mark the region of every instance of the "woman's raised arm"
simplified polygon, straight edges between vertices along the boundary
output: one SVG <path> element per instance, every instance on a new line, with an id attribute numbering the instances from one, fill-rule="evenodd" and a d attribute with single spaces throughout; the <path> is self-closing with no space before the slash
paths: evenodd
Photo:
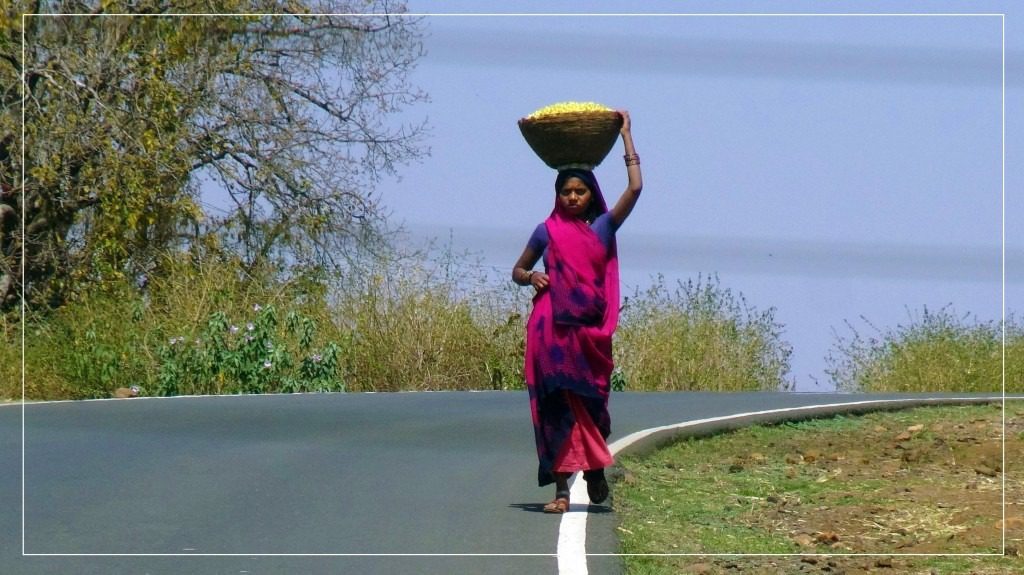
<path id="1" fill-rule="evenodd" d="M 623 124 L 620 130 L 624 147 L 625 155 L 624 157 L 627 169 L 628 181 L 627 187 L 614 206 L 610 211 L 611 215 L 615 222 L 616 227 L 620 226 L 630 214 L 634 207 L 642 190 L 643 184 L 639 157 L 636 153 L 631 133 L 631 121 L 628 111 L 620 110 L 623 120 Z"/>

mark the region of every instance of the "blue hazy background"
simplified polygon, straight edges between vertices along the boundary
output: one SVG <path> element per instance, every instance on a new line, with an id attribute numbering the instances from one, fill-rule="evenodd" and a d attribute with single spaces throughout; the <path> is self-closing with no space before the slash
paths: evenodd
<path id="1" fill-rule="evenodd" d="M 469 250 L 493 280 L 505 282 L 531 231 L 552 209 L 554 173 L 527 148 L 515 121 L 544 105 L 566 100 L 593 101 L 630 111 L 645 184 L 641 201 L 618 235 L 624 295 L 647 287 L 660 273 L 668 285 L 711 273 L 758 310 L 774 307 L 793 351 L 791 375 L 798 391 L 830 391 L 825 360 L 838 335 L 850 336 L 846 321 L 867 336 L 910 322 L 927 306 L 991 322 L 1013 313 L 1023 294 L 1024 237 L 1020 235 L 1020 143 L 1021 36 L 1013 18 L 1024 16 L 1021 6 L 1005 2 L 412 2 L 410 12 L 427 14 L 426 54 L 411 80 L 430 95 L 431 102 L 405 111 L 399 121 L 430 123 L 430 159 L 401 168 L 401 177 L 384 180 L 376 189 L 413 246 L 435 237 L 458 251 Z M 620 142 L 595 172 L 610 203 L 627 183 Z M 1002 16 L 743 16 L 739 13 L 1008 13 Z M 593 13 L 637 13 L 717 13 L 713 16 L 600 16 Z M 1004 211 L 1003 41 L 1006 57 L 1006 163 Z M 567 13 L 562 16 L 439 15 L 440 13 Z"/>

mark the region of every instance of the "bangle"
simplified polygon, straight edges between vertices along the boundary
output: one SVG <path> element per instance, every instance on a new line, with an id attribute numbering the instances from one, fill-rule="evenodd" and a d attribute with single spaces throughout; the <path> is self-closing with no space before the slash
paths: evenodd
<path id="1" fill-rule="evenodd" d="M 625 163 L 626 167 L 633 165 L 640 165 L 640 158 L 638 154 L 627 154 L 623 156 Z"/>
<path id="2" fill-rule="evenodd" d="M 532 277 L 535 272 L 535 270 L 528 270 L 526 274 L 526 283 L 528 284 L 532 284 Z"/>

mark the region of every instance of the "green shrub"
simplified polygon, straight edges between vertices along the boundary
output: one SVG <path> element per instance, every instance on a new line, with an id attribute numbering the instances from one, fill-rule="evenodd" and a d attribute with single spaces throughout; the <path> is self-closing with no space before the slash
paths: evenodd
<path id="1" fill-rule="evenodd" d="M 792 347 L 781 339 L 782 326 L 774 320 L 774 308 L 761 312 L 749 306 L 744 298 L 721 286 L 716 275 L 678 283 L 673 292 L 666 287 L 663 277 L 659 276 L 650 288 L 625 299 L 615 342 L 616 365 L 622 370 L 616 386 L 636 390 L 701 390 L 708 391 L 785 390 L 793 386 L 786 380 Z"/>
<path id="2" fill-rule="evenodd" d="M 22 365 L 21 350 L 21 328 L 20 315 L 11 314 L 10 316 L 0 314 L 0 400 L 21 398 L 21 369 Z"/>
<path id="3" fill-rule="evenodd" d="M 143 395 L 333 391 L 345 389 L 346 333 L 335 328 L 325 305 L 325 292 L 313 278 L 303 275 L 281 280 L 273 270 L 244 271 L 237 262 L 213 259 L 199 261 L 180 255 L 161 262 L 164 273 L 143 291 L 126 284 L 109 284 L 82 294 L 54 313 L 28 318 L 26 333 L 26 397 L 33 399 L 75 399 L 108 397 L 119 387 L 138 386 Z"/>
<path id="4" fill-rule="evenodd" d="M 847 321 L 850 336 L 837 335 L 828 359 L 828 373 L 838 389 L 846 391 L 881 392 L 916 392 L 939 391 L 962 392 L 998 392 L 1002 389 L 1003 366 L 1003 326 L 1001 322 L 980 322 L 965 315 L 958 315 L 948 305 L 935 312 L 926 307 L 918 314 L 910 313 L 911 323 L 883 331 L 874 327 L 866 318 L 861 318 L 874 334 L 865 336 Z M 1024 339 L 1021 327 L 1010 317 L 1006 324 L 1006 388 L 1008 392 L 1024 392 Z"/>
<path id="5" fill-rule="evenodd" d="M 112 284 L 105 289 L 78 295 L 74 302 L 46 315 L 30 315 L 26 322 L 25 395 L 31 399 L 79 399 L 107 397 L 117 388 L 144 384 L 152 375 L 152 358 L 146 345 L 148 328 L 142 298 L 130 288 Z"/>

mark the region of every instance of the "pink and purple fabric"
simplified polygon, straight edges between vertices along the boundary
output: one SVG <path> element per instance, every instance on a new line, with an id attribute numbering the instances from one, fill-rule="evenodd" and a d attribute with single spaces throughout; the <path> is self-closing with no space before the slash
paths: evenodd
<path id="1" fill-rule="evenodd" d="M 619 307 L 619 282 L 617 253 L 614 236 L 607 243 L 584 221 L 563 212 L 556 197 L 555 208 L 545 223 L 548 239 L 544 262 L 550 281 L 549 288 L 537 294 L 527 326 L 525 369 L 539 462 L 538 482 L 542 487 L 554 481 L 553 473 L 605 468 L 613 462 L 606 441 L 611 431 L 608 402 L 612 369 L 612 337 L 617 326 Z M 589 185 L 602 215 L 608 211 L 593 173 L 571 170 L 559 174 L 559 183 L 570 175 L 580 177 Z"/>

